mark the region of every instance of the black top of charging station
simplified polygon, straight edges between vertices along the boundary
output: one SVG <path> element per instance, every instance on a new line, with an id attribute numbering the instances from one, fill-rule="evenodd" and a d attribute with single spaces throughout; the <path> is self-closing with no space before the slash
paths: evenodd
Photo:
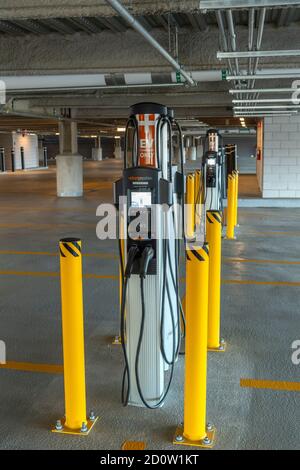
<path id="1" fill-rule="evenodd" d="M 157 103 L 145 102 L 141 102 L 143 103 L 138 103 L 132 106 L 131 105 L 130 111 L 131 115 L 146 114 L 159 114 L 165 116 L 169 115 L 168 114 L 168 108 L 163 105 Z"/>
<path id="2" fill-rule="evenodd" d="M 215 134 L 219 135 L 219 131 L 216 129 L 209 129 L 207 132 L 207 136 L 210 134 Z"/>
<path id="3" fill-rule="evenodd" d="M 168 107 L 167 110 L 167 114 L 170 119 L 174 119 L 175 118 L 175 114 L 173 109 Z"/>

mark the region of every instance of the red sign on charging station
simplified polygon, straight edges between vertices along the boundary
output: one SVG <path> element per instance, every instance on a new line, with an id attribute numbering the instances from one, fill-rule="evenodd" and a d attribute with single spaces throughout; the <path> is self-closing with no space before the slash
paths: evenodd
<path id="1" fill-rule="evenodd" d="M 139 146 L 138 165 L 145 167 L 157 167 L 156 146 L 156 140 L 157 120 L 159 116 L 155 114 L 139 114 L 137 116 L 139 132 Z"/>

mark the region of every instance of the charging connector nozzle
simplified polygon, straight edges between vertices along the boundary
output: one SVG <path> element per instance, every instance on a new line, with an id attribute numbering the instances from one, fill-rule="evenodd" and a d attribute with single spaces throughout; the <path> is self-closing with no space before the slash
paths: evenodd
<path id="1" fill-rule="evenodd" d="M 128 252 L 128 257 L 125 272 L 125 278 L 127 278 L 127 279 L 131 277 L 131 275 L 133 268 L 134 261 L 139 252 L 139 250 L 137 246 L 135 245 L 131 247 Z"/>
<path id="2" fill-rule="evenodd" d="M 151 246 L 147 246 L 144 250 L 141 257 L 140 266 L 140 278 L 145 278 L 147 274 L 149 264 L 152 259 L 153 259 L 154 255 L 154 250 Z"/>

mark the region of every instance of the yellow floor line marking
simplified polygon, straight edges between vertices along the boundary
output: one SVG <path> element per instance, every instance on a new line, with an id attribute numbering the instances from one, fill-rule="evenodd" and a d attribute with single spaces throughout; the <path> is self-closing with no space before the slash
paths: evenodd
<path id="1" fill-rule="evenodd" d="M 285 236 L 283 237 L 290 236 L 300 236 L 300 231 L 289 231 L 283 232 L 285 231 L 279 232 L 274 231 L 270 231 L 268 232 L 256 232 L 248 233 L 247 236 L 249 235 L 260 236 L 274 236 L 272 235 L 279 236 Z"/>
<path id="2" fill-rule="evenodd" d="M 5 250 L 0 250 L 0 255 L 20 255 L 47 256 L 60 257 L 59 253 L 49 252 L 41 252 L 25 251 Z M 106 259 L 118 259 L 118 256 L 114 254 L 98 253 L 84 253 L 83 256 L 86 257 L 94 257 Z"/>
<path id="3" fill-rule="evenodd" d="M 222 280 L 222 284 L 230 284 L 251 285 L 263 285 L 284 286 L 289 286 L 296 287 L 300 286 L 300 282 L 280 281 L 265 281 L 245 280 L 229 280 L 225 279 L 227 280 Z"/>
<path id="4" fill-rule="evenodd" d="M 17 276 L 23 276 L 42 277 L 58 277 L 60 273 L 56 272 L 35 272 L 15 271 L 1 270 L 0 273 L 0 275 Z"/>
<path id="5" fill-rule="evenodd" d="M 88 274 L 84 274 L 83 277 L 87 279 L 104 279 L 119 280 L 119 276 L 115 275 L 104 275 Z"/>
<path id="6" fill-rule="evenodd" d="M 228 263 L 248 263 L 267 264 L 275 264 L 294 265 L 300 265 L 300 261 L 296 261 L 276 260 L 265 260 L 255 259 L 235 258 L 224 258 L 223 262 Z"/>
<path id="7" fill-rule="evenodd" d="M 145 442 L 141 441 L 125 441 L 122 445 L 121 450 L 132 451 L 137 451 L 144 450 L 146 449 L 146 445 Z"/>
<path id="8" fill-rule="evenodd" d="M 61 273 L 57 272 L 34 272 L 28 271 L 30 272 L 24 271 L 8 271 L 2 270 L 1 272 L 0 270 L 0 275 L 15 276 L 22 276 L 43 277 L 59 277 Z M 107 275 L 87 274 L 83 274 L 83 278 L 90 279 L 110 279 L 115 280 L 119 279 L 119 276 L 115 275 Z"/>
<path id="9" fill-rule="evenodd" d="M 245 379 L 241 379 L 240 382 L 240 386 L 244 388 L 268 389 L 274 390 L 287 391 L 295 391 L 300 392 L 300 382 L 275 381 L 265 380 Z"/>
<path id="10" fill-rule="evenodd" d="M 0 369 L 17 370 L 21 371 L 34 372 L 46 373 L 53 374 L 62 374 L 63 372 L 63 366 L 61 365 L 39 364 L 30 363 L 16 362 L 8 362 L 5 364 L 0 364 Z"/>
<path id="11" fill-rule="evenodd" d="M 274 260 L 257 259 L 239 258 L 235 258 L 227 257 L 223 259 L 223 263 L 243 263 L 266 264 L 273 264 L 296 265 L 300 265 L 300 261 Z M 38 251 L 29 251 L 7 250 L 0 250 L 0 255 L 19 255 L 42 256 L 46 256 L 59 257 L 59 253 Z M 87 257 L 92 257 L 106 259 L 117 259 L 119 258 L 117 254 L 109 253 L 83 253 L 82 256 Z"/>
<path id="12" fill-rule="evenodd" d="M 263 285 L 286 286 L 293 286 L 297 287 L 300 286 L 300 282 L 278 281 L 266 281 L 244 280 L 236 280 L 226 279 L 222 280 L 222 284 L 229 284 L 252 285 Z M 21 276 L 44 277 L 59 277 L 59 272 L 43 272 L 9 271 L 0 270 L 0 275 L 15 276 Z M 119 280 L 119 275 L 101 275 L 86 273 L 88 274 L 83 274 L 83 278 L 88 279 L 104 279 Z M 185 281 L 185 278 L 180 278 L 181 283 Z"/>
<path id="13" fill-rule="evenodd" d="M 106 259 L 119 259 L 119 256 L 115 254 L 111 254 L 107 253 L 108 254 L 102 253 L 83 253 L 83 255 L 81 256 L 88 257 L 94 257 Z"/>

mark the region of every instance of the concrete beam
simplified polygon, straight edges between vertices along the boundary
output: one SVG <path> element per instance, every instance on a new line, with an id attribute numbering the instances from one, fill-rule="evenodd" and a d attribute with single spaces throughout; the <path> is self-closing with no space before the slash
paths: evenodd
<path id="1" fill-rule="evenodd" d="M 10 20 L 20 18 L 60 18 L 90 16 L 117 16 L 114 10 L 109 6 L 105 0 L 90 0 L 87 2 L 82 2 L 82 0 L 1 0 L 1 19 L 5 19 Z M 197 10 L 199 6 L 199 0 L 175 0 L 171 1 L 145 0 L 123 0 L 124 6 L 129 7 L 132 13 L 138 15 L 173 12 L 185 12 Z M 88 2 L 88 6 L 83 4 Z"/>
<path id="2" fill-rule="evenodd" d="M 1 38 L 0 49 L 1 73 L 4 75 L 17 74 L 74 73 L 90 73 L 147 72 L 168 72 L 173 70 L 167 62 L 138 34 L 131 30 L 121 33 L 115 33 L 108 31 L 104 31 L 100 34 L 88 35 L 84 33 L 78 33 L 71 36 L 64 36 L 54 33 L 50 35 L 18 37 L 6 36 Z M 181 29 L 179 43 L 179 59 L 188 69 L 195 70 L 202 68 L 210 68 L 213 63 L 220 69 L 220 63 L 216 58 L 216 53 L 218 49 L 218 40 L 217 27 L 209 33 L 192 32 L 188 29 Z M 168 48 L 168 35 L 165 31 L 157 30 L 152 34 L 163 47 Z"/>
<path id="3" fill-rule="evenodd" d="M 232 109 L 225 107 L 221 107 L 216 105 L 215 107 L 200 107 L 200 106 L 192 108 L 190 107 L 178 107 L 174 106 L 175 116 L 178 118 L 192 119 L 200 117 L 213 117 L 217 116 L 222 117 L 232 117 Z M 127 119 L 129 116 L 129 107 L 123 107 L 112 109 L 110 108 L 98 110 L 96 109 L 80 109 L 74 110 L 74 115 L 78 119 L 108 119 L 120 118 Z M 132 101 L 132 105 L 137 101 Z"/>
<path id="4" fill-rule="evenodd" d="M 111 94 L 87 96 L 67 97 L 67 96 L 43 98 L 29 101 L 29 107 L 36 108 L 37 106 L 46 109 L 66 107 L 69 108 L 89 108 L 102 109 L 127 108 L 131 106 L 133 102 L 149 101 L 162 102 L 167 106 L 186 107 L 203 107 L 226 106 L 232 106 L 232 97 L 225 88 L 222 92 L 210 93 L 210 92 L 199 94 L 197 92 L 183 93 L 145 93 L 123 94 Z M 18 98 L 14 102 L 14 110 L 19 109 L 18 104 Z"/>
<path id="5" fill-rule="evenodd" d="M 0 43 L 0 52 L 1 74 L 6 75 L 61 73 L 94 73 L 155 72 L 168 72 L 172 69 L 164 59 L 134 31 L 130 30 L 123 33 L 116 33 L 105 31 L 99 34 L 88 35 L 84 33 L 80 33 L 69 36 L 63 36 L 55 33 L 47 35 L 37 36 L 33 35 L 22 37 L 3 36 Z M 204 32 L 181 28 L 179 35 L 179 61 L 183 63 L 188 70 L 207 70 L 227 68 L 227 62 L 217 60 L 217 53 L 219 46 L 219 37 L 217 27 Z M 267 26 L 264 35 L 264 49 L 290 49 L 292 44 L 294 49 L 300 49 L 300 37 L 298 27 L 292 26 L 283 28 L 278 35 L 278 28 Z M 298 67 L 300 62 L 299 58 L 281 58 L 262 59 L 259 63 L 269 67 Z M 247 50 L 248 32 L 246 27 L 239 27 L 237 31 L 239 50 Z M 155 30 L 153 35 L 163 47 L 168 47 L 168 35 L 165 31 Z M 248 62 L 240 60 L 241 68 Z"/>

